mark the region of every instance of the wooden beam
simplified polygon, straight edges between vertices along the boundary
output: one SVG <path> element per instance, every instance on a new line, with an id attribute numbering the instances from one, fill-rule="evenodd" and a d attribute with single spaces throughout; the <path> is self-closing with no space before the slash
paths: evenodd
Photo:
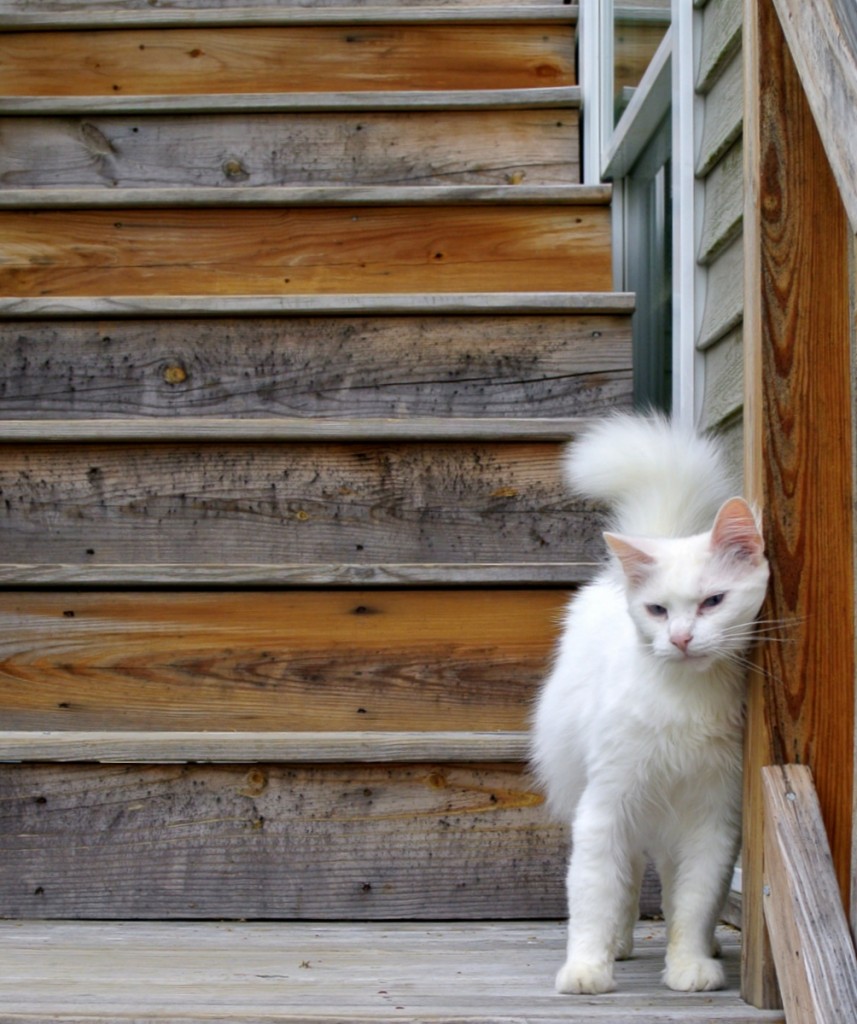
<path id="1" fill-rule="evenodd" d="M 762 617 L 780 622 L 779 642 L 761 646 L 758 671 L 750 682 L 745 767 L 744 911 L 744 996 L 757 1006 L 774 1006 L 777 998 L 771 961 L 767 954 L 762 906 L 761 767 L 773 763 L 801 763 L 813 770 L 842 900 L 847 904 L 850 885 L 854 710 L 854 602 L 852 482 L 850 231 L 841 199 L 771 0 L 745 0 L 745 336 L 746 340 L 745 457 L 747 494 L 763 509 L 765 538 L 772 567 L 771 591 Z"/>
<path id="2" fill-rule="evenodd" d="M 764 835 L 765 867 L 764 908 L 787 1020 L 809 1024 L 823 1024 L 857 1020 L 857 960 L 840 896 L 838 883 L 810 770 L 802 765 L 762 768 L 765 818 Z"/>

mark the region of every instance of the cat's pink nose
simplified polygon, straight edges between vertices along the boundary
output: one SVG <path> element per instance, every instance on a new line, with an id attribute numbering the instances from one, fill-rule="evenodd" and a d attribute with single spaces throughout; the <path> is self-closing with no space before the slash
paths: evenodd
<path id="1" fill-rule="evenodd" d="M 686 654 L 692 639 L 691 635 L 687 633 L 682 633 L 671 636 L 671 643 Z"/>

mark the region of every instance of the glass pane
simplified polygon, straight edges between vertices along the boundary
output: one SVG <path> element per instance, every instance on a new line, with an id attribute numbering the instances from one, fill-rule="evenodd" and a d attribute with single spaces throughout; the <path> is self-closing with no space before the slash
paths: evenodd
<path id="1" fill-rule="evenodd" d="M 613 43 L 614 65 L 613 90 L 613 125 L 617 123 L 634 92 L 665 34 L 670 23 L 671 0 L 613 0 Z"/>

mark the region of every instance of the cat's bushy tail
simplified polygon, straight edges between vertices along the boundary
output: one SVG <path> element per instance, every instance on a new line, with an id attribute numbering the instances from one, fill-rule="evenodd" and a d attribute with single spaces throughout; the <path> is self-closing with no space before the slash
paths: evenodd
<path id="1" fill-rule="evenodd" d="M 598 422 L 569 447 L 565 460 L 566 478 L 576 492 L 607 503 L 612 511 L 611 528 L 627 535 L 669 537 L 688 536 L 708 530 L 720 505 L 737 491 L 728 471 L 722 447 L 716 440 L 676 426 L 663 416 L 620 414 Z"/>

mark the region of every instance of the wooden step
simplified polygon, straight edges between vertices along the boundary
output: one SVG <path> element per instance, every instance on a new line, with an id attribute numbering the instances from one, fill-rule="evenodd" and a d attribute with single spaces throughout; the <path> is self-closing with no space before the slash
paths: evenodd
<path id="1" fill-rule="evenodd" d="M 214 113 L 133 116 L 107 115 L 20 117 L 0 117 L 0 202 L 8 205 L 13 188 L 21 204 L 45 201 L 41 191 L 100 187 L 110 192 L 130 189 L 165 188 L 217 189 L 220 200 L 228 202 L 225 189 L 296 187 L 491 185 L 552 185 L 579 182 L 578 109 L 570 94 L 564 107 L 535 105 L 528 94 L 516 93 L 519 105 L 509 105 L 509 92 L 504 106 L 493 93 L 450 94 L 448 109 L 440 108 L 437 94 L 408 95 L 386 94 L 387 109 L 367 109 L 367 105 L 384 106 L 365 93 L 356 97 L 360 110 L 348 105 L 336 110 L 336 98 L 314 97 L 327 110 L 270 111 L 254 115 L 245 110 Z M 213 107 L 222 106 L 222 97 L 211 97 Z M 23 189 L 40 189 L 36 197 Z"/>
<path id="2" fill-rule="evenodd" d="M 505 4 L 490 0 L 381 0 L 362 7 L 362 0 L 341 0 L 304 6 L 306 0 L 254 0 L 253 6 L 211 6 L 197 2 L 168 8 L 149 4 L 129 5 L 127 0 L 114 0 L 93 5 L 90 0 L 63 0 L 62 4 L 44 0 L 35 8 L 30 0 L 5 0 L 2 15 L 2 27 L 7 30 L 62 30 L 134 28 L 277 26 L 346 24 L 351 25 L 442 23 L 577 22 L 578 5 L 559 0 L 549 3 L 544 0 L 518 0 Z"/>
<path id="3" fill-rule="evenodd" d="M 508 89 L 575 85 L 573 24 L 528 22 L 443 24 L 433 22 L 360 25 L 311 25 L 167 28 L 104 28 L 97 31 L 20 31 L 3 36 L 0 93 L 8 97 L 47 96 L 181 95 L 404 90 Z"/>
<path id="4" fill-rule="evenodd" d="M 782 1011 L 759 1011 L 745 1005 L 738 996 L 740 933 L 726 927 L 717 929 L 729 986 L 720 992 L 689 994 L 670 992 L 660 982 L 666 943 L 665 927 L 661 922 L 643 921 L 635 931 L 636 958 L 617 964 L 618 992 L 593 998 L 556 996 L 552 980 L 565 948 L 564 927 L 551 921 L 427 924 L 116 923 L 10 922 L 0 923 L 0 956 L 5 964 L 0 994 L 8 1024 L 70 1024 L 124 1020 L 178 1024 L 224 1024 L 228 1022 L 341 1022 L 345 1024 L 404 1021 L 506 1024 L 511 1021 L 554 1022 L 573 1020 L 577 1024 L 659 1024 L 671 1023 L 784 1024 Z"/>
<path id="5" fill-rule="evenodd" d="M 6 296 L 115 295 L 155 295 L 362 294 L 382 292 L 541 291 L 609 291 L 612 287 L 609 209 L 600 204 L 569 208 L 563 205 L 488 207 L 432 206 L 278 208 L 168 210 L 4 211 L 0 216 L 4 258 L 0 288 Z"/>

